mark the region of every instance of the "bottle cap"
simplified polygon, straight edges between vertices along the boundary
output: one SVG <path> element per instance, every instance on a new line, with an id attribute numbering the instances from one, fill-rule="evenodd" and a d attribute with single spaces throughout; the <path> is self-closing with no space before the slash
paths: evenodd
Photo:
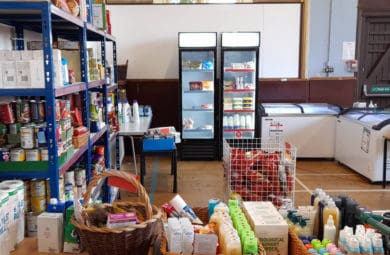
<path id="1" fill-rule="evenodd" d="M 57 204 L 58 202 L 57 198 L 50 198 L 50 204 Z"/>

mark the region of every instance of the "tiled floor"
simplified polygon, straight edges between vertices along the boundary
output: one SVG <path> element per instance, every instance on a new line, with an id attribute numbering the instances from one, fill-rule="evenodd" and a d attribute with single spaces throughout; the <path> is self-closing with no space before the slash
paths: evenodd
<path id="1" fill-rule="evenodd" d="M 390 184 L 383 190 L 381 184 L 372 184 L 366 179 L 345 166 L 331 160 L 305 160 L 298 160 L 296 166 L 296 181 L 294 198 L 296 207 L 297 205 L 309 205 L 311 192 L 318 187 L 322 188 L 331 195 L 336 194 L 352 196 L 361 205 L 366 207 L 371 210 L 383 210 L 390 209 Z M 209 198 L 220 198 L 224 199 L 227 197 L 226 184 L 223 175 L 223 167 L 221 161 L 178 161 L 178 192 L 186 201 L 190 206 L 207 206 Z M 174 195 L 172 191 L 173 176 L 169 175 L 170 171 L 170 162 L 168 158 L 152 157 L 146 162 L 147 173 L 145 179 L 145 186 L 153 203 L 159 205 L 169 201 Z M 130 160 L 126 158 L 123 165 L 122 169 L 133 172 L 132 168 L 133 166 Z M 128 194 L 123 194 L 124 199 Z"/>

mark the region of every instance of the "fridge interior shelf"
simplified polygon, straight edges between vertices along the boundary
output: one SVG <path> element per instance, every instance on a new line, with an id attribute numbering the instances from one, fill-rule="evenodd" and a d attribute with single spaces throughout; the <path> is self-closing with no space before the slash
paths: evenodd
<path id="1" fill-rule="evenodd" d="M 214 69 L 197 69 L 193 68 L 195 69 L 182 69 L 182 72 L 214 72 Z"/>
<path id="2" fill-rule="evenodd" d="M 186 109 L 183 109 L 183 111 L 189 112 L 193 111 L 200 112 L 209 112 L 213 113 L 214 111 L 214 109 L 210 109 L 194 108 L 190 108 Z"/>
<path id="3" fill-rule="evenodd" d="M 207 94 L 214 93 L 214 91 L 212 90 L 187 90 L 183 92 L 186 94 L 196 94 L 203 93 Z"/>
<path id="4" fill-rule="evenodd" d="M 238 93 L 243 92 L 241 93 L 250 92 L 255 92 L 255 89 L 225 89 L 224 92 L 227 93 Z"/>
<path id="5" fill-rule="evenodd" d="M 224 72 L 255 72 L 255 69 L 236 69 L 230 68 L 226 68 L 225 67 Z"/>
<path id="6" fill-rule="evenodd" d="M 254 110 L 224 110 L 224 113 L 253 113 L 256 111 Z"/>
<path id="7" fill-rule="evenodd" d="M 253 129 L 225 129 L 222 131 L 227 132 L 235 132 L 239 131 L 244 132 L 252 132 L 255 130 Z"/>

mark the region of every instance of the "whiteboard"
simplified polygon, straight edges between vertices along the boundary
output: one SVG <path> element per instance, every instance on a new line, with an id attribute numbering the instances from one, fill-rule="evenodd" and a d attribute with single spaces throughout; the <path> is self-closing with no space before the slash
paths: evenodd
<path id="1" fill-rule="evenodd" d="M 290 4 L 221 4 L 215 5 L 211 4 L 197 5 L 110 5 L 112 30 L 117 40 L 118 64 L 123 64 L 128 58 L 129 62 L 127 78 L 132 79 L 178 79 L 178 32 L 216 32 L 261 31 L 259 74 L 259 78 L 297 78 L 299 74 L 299 57 L 301 4 L 297 3 Z"/>

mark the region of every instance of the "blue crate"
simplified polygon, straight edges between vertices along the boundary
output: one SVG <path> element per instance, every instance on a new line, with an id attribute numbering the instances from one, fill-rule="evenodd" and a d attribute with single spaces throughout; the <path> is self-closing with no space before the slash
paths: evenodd
<path id="1" fill-rule="evenodd" d="M 143 151 L 163 151 L 174 150 L 175 148 L 175 142 L 174 138 L 143 138 Z"/>

